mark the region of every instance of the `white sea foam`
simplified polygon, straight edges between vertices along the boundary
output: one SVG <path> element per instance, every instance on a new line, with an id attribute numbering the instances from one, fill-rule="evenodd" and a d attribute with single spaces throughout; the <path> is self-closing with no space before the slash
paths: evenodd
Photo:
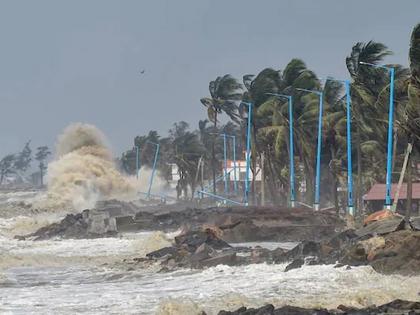
<path id="1" fill-rule="evenodd" d="M 0 288 L 0 302 L 8 300 L 8 310 L 41 314 L 47 312 L 66 314 L 79 313 L 92 314 L 104 312 L 122 314 L 196 314 L 203 309 L 208 314 L 216 314 L 221 309 L 234 310 L 243 305 L 256 307 L 269 303 L 279 306 L 287 304 L 308 307 L 321 307 L 334 308 L 340 304 L 360 306 L 385 303 L 396 298 L 419 300 L 417 293 L 420 277 L 385 276 L 377 273 L 367 266 L 348 269 L 329 266 L 309 266 L 284 273 L 284 265 L 272 265 L 260 264 L 237 267 L 220 266 L 201 271 L 182 270 L 169 273 L 144 272 L 140 270 L 120 272 L 103 268 L 20 268 L 9 270 L 6 276 L 11 279 L 18 279 L 18 284 Z"/>

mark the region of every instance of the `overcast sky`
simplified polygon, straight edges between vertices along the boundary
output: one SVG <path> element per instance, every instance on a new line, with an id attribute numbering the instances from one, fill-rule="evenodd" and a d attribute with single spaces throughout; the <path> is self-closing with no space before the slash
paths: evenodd
<path id="1" fill-rule="evenodd" d="M 205 110 L 198 99 L 208 95 L 208 82 L 220 75 L 229 73 L 241 79 L 243 74 L 256 73 L 266 67 L 281 69 L 294 57 L 302 58 L 321 78 L 330 75 L 340 78 L 346 77 L 345 59 L 355 42 L 373 40 L 384 42 L 395 53 L 386 61 L 408 65 L 407 57 L 410 33 L 415 24 L 420 22 L 420 0 L 251 0 L 167 0 L 107 1 L 103 0 L 33 1 L 0 0 L 0 155 L 17 151 L 31 138 L 34 146 L 54 145 L 56 136 L 68 123 L 81 121 L 95 124 L 106 134 L 116 154 L 132 146 L 133 137 L 153 129 L 165 134 L 174 121 L 185 120 L 195 128 L 199 119 L 205 118 Z"/>

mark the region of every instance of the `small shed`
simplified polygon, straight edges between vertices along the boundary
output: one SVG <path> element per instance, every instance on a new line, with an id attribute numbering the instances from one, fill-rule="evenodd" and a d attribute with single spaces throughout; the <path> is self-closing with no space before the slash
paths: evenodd
<path id="1" fill-rule="evenodd" d="M 369 210 L 375 211 L 383 209 L 384 204 L 385 202 L 386 184 L 378 183 L 373 185 L 369 191 L 364 195 L 363 199 L 366 205 Z M 417 213 L 419 209 L 420 197 L 420 182 L 416 182 L 412 184 L 412 212 Z M 399 196 L 398 209 L 404 210 L 406 209 L 407 193 L 407 184 L 403 183 L 400 190 Z M 394 199 L 397 189 L 398 184 L 392 184 L 391 189 L 391 194 L 392 200 Z"/>

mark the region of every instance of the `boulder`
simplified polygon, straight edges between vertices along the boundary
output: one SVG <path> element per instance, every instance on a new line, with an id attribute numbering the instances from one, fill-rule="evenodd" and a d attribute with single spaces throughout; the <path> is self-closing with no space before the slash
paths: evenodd
<path id="1" fill-rule="evenodd" d="M 290 270 L 299 268 L 303 266 L 304 264 L 304 259 L 302 258 L 298 258 L 294 260 L 291 263 L 286 266 L 285 271 L 286 272 L 290 271 Z"/>
<path id="2" fill-rule="evenodd" d="M 375 221 L 355 231 L 356 235 L 359 237 L 369 236 L 380 235 L 388 234 L 396 231 L 404 229 L 405 225 L 405 222 L 403 218 L 394 216 L 389 218 L 378 221 Z"/>
<path id="3" fill-rule="evenodd" d="M 412 229 L 418 231 L 420 231 L 420 217 L 414 217 L 412 218 L 411 218 L 409 222 Z"/>
<path id="4" fill-rule="evenodd" d="M 202 230 L 196 231 L 189 231 L 180 235 L 175 237 L 175 242 L 177 246 L 183 245 L 187 247 L 190 252 L 195 252 L 200 245 L 205 244 L 210 246 L 214 249 L 230 248 L 231 246 L 227 243 L 221 239 L 210 229 L 205 229 L 203 232 Z"/>
<path id="5" fill-rule="evenodd" d="M 155 251 L 146 254 L 146 257 L 151 258 L 161 258 L 167 256 L 172 256 L 176 254 L 177 250 L 175 247 L 169 246 L 171 247 L 165 247 Z"/>

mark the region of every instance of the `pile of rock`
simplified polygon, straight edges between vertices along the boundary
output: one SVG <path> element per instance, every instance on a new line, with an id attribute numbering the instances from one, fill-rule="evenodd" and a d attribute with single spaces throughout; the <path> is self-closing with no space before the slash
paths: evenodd
<path id="1" fill-rule="evenodd" d="M 173 245 L 148 253 L 145 258 L 138 258 L 134 260 L 138 263 L 141 263 L 149 265 L 153 263 L 159 263 L 164 270 L 171 270 L 179 268 L 197 268 L 199 269 L 223 264 L 228 266 L 267 262 L 272 263 L 278 260 L 286 252 L 279 248 L 274 250 L 270 250 L 259 247 L 253 249 L 246 247 L 233 247 L 220 238 L 221 231 L 215 227 L 204 227 L 202 229 L 187 231 L 176 237 Z"/>
<path id="2" fill-rule="evenodd" d="M 85 210 L 79 214 L 69 214 L 62 220 L 60 222 L 51 224 L 42 228 L 31 234 L 23 236 L 16 236 L 17 239 L 21 239 L 43 240 L 53 238 L 71 238 L 76 239 L 115 236 L 117 233 L 115 218 L 111 217 L 109 211 L 102 211 L 93 209 L 95 210 Z"/>
<path id="3" fill-rule="evenodd" d="M 420 314 L 420 302 L 413 302 L 401 300 L 395 300 L 391 302 L 380 306 L 373 306 L 361 309 L 347 307 L 345 306 L 339 306 L 336 310 L 318 309 L 319 308 L 309 309 L 291 306 L 285 306 L 277 308 L 270 304 L 256 309 L 254 308 L 250 308 L 242 307 L 235 311 L 220 311 L 218 315 L 336 315 L 340 314 L 355 315 L 368 315 L 391 314 L 397 315 Z"/>
<path id="4" fill-rule="evenodd" d="M 160 230 L 169 231 L 185 227 L 191 230 L 198 229 L 205 224 L 219 227 L 223 231 L 223 239 L 229 242 L 246 242 L 269 241 L 302 241 L 306 239 L 317 240 L 323 240 L 328 239 L 344 228 L 344 222 L 333 213 L 325 212 L 314 212 L 310 209 L 300 208 L 274 207 L 258 207 L 254 206 L 244 207 L 234 206 L 236 207 L 213 207 L 205 209 L 195 208 L 188 208 L 181 210 L 174 207 L 175 211 L 159 212 L 155 213 L 150 210 L 137 212 L 135 216 L 117 217 L 117 225 L 118 231 Z"/>
<path id="5" fill-rule="evenodd" d="M 307 241 L 303 242 L 282 257 L 280 262 L 284 262 L 291 261 L 285 271 L 298 268 L 305 264 L 331 264 L 338 263 L 338 266 L 347 265 L 353 266 L 366 265 L 371 265 L 376 271 L 388 274 L 392 273 L 407 274 L 405 275 L 420 273 L 420 231 L 416 229 L 412 222 L 417 222 L 413 220 L 406 223 L 403 218 L 397 216 L 393 216 L 386 219 L 372 222 L 357 230 L 348 230 L 340 233 L 328 241 L 319 242 Z"/>

